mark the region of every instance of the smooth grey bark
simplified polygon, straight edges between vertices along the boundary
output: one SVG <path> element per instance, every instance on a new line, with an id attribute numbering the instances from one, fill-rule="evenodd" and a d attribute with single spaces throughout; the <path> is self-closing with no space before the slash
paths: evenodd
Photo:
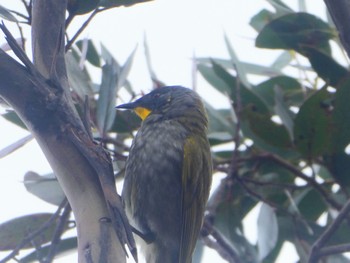
<path id="1" fill-rule="evenodd" d="M 104 150 L 91 139 L 75 109 L 70 96 L 69 87 L 65 64 L 64 34 L 65 30 L 65 16 L 67 0 L 33 0 L 33 14 L 32 32 L 34 67 L 21 50 L 17 50 L 16 54 L 26 66 L 21 65 L 0 49 L 0 96 L 11 105 L 32 133 L 42 149 L 71 205 L 77 224 L 79 262 L 126 262 L 124 243 L 133 251 L 135 245 L 118 195 L 116 191 L 111 160 Z M 12 43 L 12 48 L 16 51 L 16 46 Z"/>

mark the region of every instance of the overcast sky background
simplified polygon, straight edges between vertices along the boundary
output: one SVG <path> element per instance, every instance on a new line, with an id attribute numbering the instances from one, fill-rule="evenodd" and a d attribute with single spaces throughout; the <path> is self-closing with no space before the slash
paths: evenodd
<path id="1" fill-rule="evenodd" d="M 126 8 L 113 9 L 97 16 L 81 36 L 93 39 L 97 47 L 102 42 L 113 54 L 122 65 L 137 44 L 138 46 L 136 54 L 129 78 L 135 88 L 147 92 L 152 88 L 144 57 L 143 39 L 146 34 L 151 56 L 153 67 L 159 79 L 169 85 L 182 85 L 191 88 L 193 77 L 191 60 L 194 54 L 198 57 L 229 58 L 224 41 L 224 32 L 228 36 L 240 60 L 269 66 L 278 55 L 276 51 L 258 49 L 254 47 L 256 33 L 249 25 L 250 18 L 263 8 L 273 10 L 266 0 L 256 0 L 252 1 L 236 0 L 158 0 Z M 32 141 L 23 148 L 0 160 L 0 223 L 15 217 L 36 212 L 54 212 L 57 208 L 45 203 L 27 192 L 22 183 L 24 173 L 31 170 L 41 174 L 50 173 L 51 169 L 36 143 Z M 1 149 L 27 135 L 27 132 L 0 118 Z M 199 94 L 216 108 L 228 106 L 227 102 L 197 74 L 197 85 Z M 323 1 L 307 1 L 309 12 L 325 17 L 325 9 Z M 245 225 L 252 242 L 256 241 L 256 212 L 246 221 Z M 291 247 L 287 245 L 284 256 L 279 258 L 278 263 L 291 263 L 297 261 L 297 257 Z M 19 0 L 0 0 L 1 5 L 17 10 L 21 5 Z M 70 37 L 87 17 L 80 17 L 73 25 L 68 32 Z M 219 262 L 215 252 L 206 252 L 207 262 Z M 294 0 L 283 1 L 298 11 L 298 1 Z M 6 22 L 15 36 L 19 36 L 17 29 Z M 63 258 L 55 262 L 74 262 L 72 258 Z M 0 45 L 6 42 L 0 32 Z M 0 108 L 1 113 L 5 110 Z"/>

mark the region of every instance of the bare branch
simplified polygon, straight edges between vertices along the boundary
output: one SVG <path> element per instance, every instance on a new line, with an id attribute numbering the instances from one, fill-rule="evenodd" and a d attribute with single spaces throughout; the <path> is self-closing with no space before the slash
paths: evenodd
<path id="1" fill-rule="evenodd" d="M 342 221 L 346 218 L 350 211 L 350 200 L 347 201 L 347 202 L 341 210 L 338 215 L 334 220 L 324 232 L 317 240 L 312 246 L 310 256 L 308 262 L 311 263 L 317 262 L 318 259 L 325 253 L 332 254 L 339 253 L 341 252 L 336 252 L 337 250 L 335 249 L 331 250 L 327 250 L 327 249 L 321 252 L 320 251 L 333 234 L 334 234 L 339 227 Z M 332 251 L 335 253 L 330 253 L 330 251 Z M 349 249 L 349 246 L 345 247 Z"/>
<path id="2" fill-rule="evenodd" d="M 66 223 L 68 222 L 70 214 L 71 214 L 71 208 L 68 202 L 66 202 L 64 208 L 63 206 L 63 211 L 62 215 L 58 218 L 58 222 L 51 242 L 50 249 L 47 256 L 45 257 L 44 262 L 47 263 L 53 262 L 54 257 L 56 253 L 57 248 L 61 240 L 61 237 L 65 229 Z"/>
<path id="3" fill-rule="evenodd" d="M 235 263 L 241 263 L 239 256 L 236 252 L 233 247 L 229 245 L 225 239 L 214 227 L 210 221 L 210 220 L 207 216 L 204 220 L 203 226 L 201 232 L 201 236 L 206 244 L 208 246 L 216 250 L 222 257 L 230 262 Z M 209 236 L 213 236 L 211 237 L 215 240 L 211 240 Z"/>

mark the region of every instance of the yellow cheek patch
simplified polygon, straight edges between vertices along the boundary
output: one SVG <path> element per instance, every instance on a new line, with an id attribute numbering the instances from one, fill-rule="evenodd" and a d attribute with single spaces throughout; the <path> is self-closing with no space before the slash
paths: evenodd
<path id="1" fill-rule="evenodd" d="M 134 110 L 137 115 L 143 120 L 146 119 L 151 112 L 152 111 L 146 108 L 140 107 L 136 107 Z"/>

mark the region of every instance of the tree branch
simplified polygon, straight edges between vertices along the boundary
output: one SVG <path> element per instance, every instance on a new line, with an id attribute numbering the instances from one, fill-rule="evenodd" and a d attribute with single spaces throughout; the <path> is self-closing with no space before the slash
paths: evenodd
<path id="1" fill-rule="evenodd" d="M 350 200 L 347 201 L 347 202 L 341 210 L 338 215 L 334 220 L 324 232 L 317 240 L 312 246 L 310 256 L 308 262 L 311 263 L 317 262 L 318 259 L 325 253 L 332 254 L 337 253 L 335 249 L 333 249 L 334 253 L 330 253 L 329 248 L 328 250 L 320 251 L 333 234 L 334 234 L 340 225 L 342 221 L 346 218 L 350 211 Z"/>
<path id="2" fill-rule="evenodd" d="M 65 201 L 64 199 L 58 208 L 57 208 L 56 212 L 52 215 L 48 221 L 43 224 L 40 228 L 24 237 L 21 243 L 17 245 L 17 246 L 11 253 L 1 260 L 0 259 L 0 263 L 5 263 L 14 258 L 19 252 L 22 248 L 33 240 L 38 236 L 40 235 L 55 222 L 60 215 L 61 211 L 67 203 L 68 203 L 66 198 Z"/>
<path id="3" fill-rule="evenodd" d="M 101 147 L 95 144 L 89 136 L 72 102 L 65 66 L 63 41 L 66 0 L 49 1 L 43 0 L 35 0 L 33 7 L 33 53 L 35 66 L 33 66 L 20 47 L 14 41 L 12 48 L 25 66 L 21 65 L 0 49 L 0 95 L 6 102 L 10 104 L 35 137 L 56 175 L 72 207 L 77 222 L 79 262 L 85 262 L 91 259 L 97 263 L 101 257 L 107 262 L 125 262 L 124 244 L 127 243 L 132 252 L 135 248 L 129 225 L 116 190 L 111 160 Z M 100 218 L 111 218 L 112 224 L 101 223 Z M 102 233 L 101 228 L 102 224 L 109 229 Z M 8 31 L 6 36 L 11 39 Z"/>
<path id="4" fill-rule="evenodd" d="M 61 240 L 61 237 L 65 228 L 65 226 L 69 219 L 69 217 L 71 213 L 71 208 L 66 199 L 65 206 L 64 206 L 62 215 L 59 218 L 57 226 L 55 230 L 54 235 L 52 239 L 50 248 L 48 253 L 44 260 L 45 263 L 49 263 L 53 262 L 54 257 L 56 253 L 57 248 Z"/>
<path id="5" fill-rule="evenodd" d="M 306 175 L 298 169 L 298 168 L 279 157 L 273 154 L 267 153 L 269 154 L 258 155 L 257 158 L 265 158 L 275 162 L 291 172 L 298 177 L 302 179 L 311 185 L 314 189 L 318 191 L 328 204 L 329 204 L 336 209 L 339 210 L 342 208 L 342 205 L 337 202 L 337 201 L 330 197 L 326 190 L 312 178 Z"/>
<path id="6" fill-rule="evenodd" d="M 350 56 L 350 2 L 347 0 L 324 0 L 324 1 L 337 29 L 338 30 L 340 39 L 348 55 L 349 58 Z"/>
<path id="7" fill-rule="evenodd" d="M 241 263 L 239 256 L 236 252 L 226 241 L 222 236 L 214 227 L 208 218 L 209 217 L 205 217 L 201 232 L 201 235 L 206 245 L 216 250 L 224 259 L 228 260 L 228 262 L 237 263 Z M 211 240 L 208 236 L 210 235 L 213 237 L 215 241 Z"/>

